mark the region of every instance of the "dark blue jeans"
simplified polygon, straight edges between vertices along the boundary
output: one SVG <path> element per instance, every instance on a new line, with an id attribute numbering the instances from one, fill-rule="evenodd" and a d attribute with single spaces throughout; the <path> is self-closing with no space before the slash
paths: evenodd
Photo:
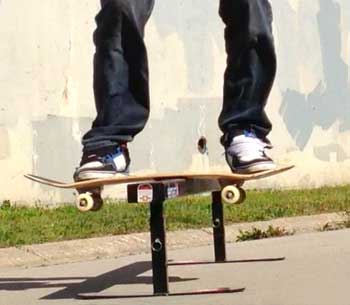
<path id="1" fill-rule="evenodd" d="M 91 129 L 83 137 L 84 152 L 91 152 L 112 147 L 121 142 L 130 142 L 144 128 L 149 116 L 149 85 L 147 52 L 144 42 L 144 29 L 153 9 L 154 0 L 101 0 L 102 8 L 96 18 L 97 28 L 94 34 L 94 41 L 96 48 L 94 59 L 94 90 L 97 115 Z M 220 15 L 226 26 L 225 31 L 225 37 L 227 57 L 227 66 L 224 77 L 223 107 L 219 119 L 219 125 L 223 133 L 222 143 L 225 144 L 239 129 L 253 129 L 260 137 L 264 137 L 271 131 L 271 125 L 264 110 L 276 74 L 276 59 L 272 31 L 272 11 L 268 0 L 220 0 Z"/>

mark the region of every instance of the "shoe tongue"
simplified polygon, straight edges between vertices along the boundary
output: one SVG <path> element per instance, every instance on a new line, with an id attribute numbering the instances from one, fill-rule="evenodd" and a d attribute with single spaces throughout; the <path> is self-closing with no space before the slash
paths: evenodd
<path id="1" fill-rule="evenodd" d="M 244 134 L 243 134 L 239 136 L 236 136 L 233 140 L 232 144 L 245 143 L 255 143 L 257 144 L 261 142 L 257 137 L 247 136 Z"/>
<path id="2" fill-rule="evenodd" d="M 245 137 L 253 138 L 257 138 L 256 134 L 254 133 L 256 132 L 250 131 L 245 130 L 243 133 Z"/>

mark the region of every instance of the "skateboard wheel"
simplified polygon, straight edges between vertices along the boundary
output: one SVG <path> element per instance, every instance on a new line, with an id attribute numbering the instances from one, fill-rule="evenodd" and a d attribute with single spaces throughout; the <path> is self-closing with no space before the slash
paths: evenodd
<path id="1" fill-rule="evenodd" d="M 94 207 L 94 199 L 91 193 L 82 193 L 78 195 L 76 201 L 76 205 L 79 210 L 83 212 L 91 211 Z"/>
<path id="2" fill-rule="evenodd" d="M 223 201 L 229 204 L 238 204 L 242 203 L 245 199 L 246 198 L 246 194 L 244 190 L 242 188 L 230 185 L 228 186 L 227 186 L 222 190 L 221 195 Z"/>

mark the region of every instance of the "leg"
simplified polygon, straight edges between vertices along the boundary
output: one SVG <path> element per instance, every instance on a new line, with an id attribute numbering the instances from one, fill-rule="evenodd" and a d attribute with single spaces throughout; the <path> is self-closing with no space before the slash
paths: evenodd
<path id="1" fill-rule="evenodd" d="M 266 137 L 271 129 L 271 124 L 264 110 L 276 73 L 276 59 L 272 31 L 272 10 L 268 0 L 220 0 L 220 15 L 226 26 L 225 31 L 225 37 L 227 57 L 227 66 L 224 77 L 224 95 L 223 108 L 219 118 L 219 125 L 224 134 L 222 142 L 226 149 L 226 158 L 233 171 L 245 173 L 271 169 L 275 167 L 274 163 L 264 152 L 265 148 L 272 148 Z"/>
<path id="2" fill-rule="evenodd" d="M 101 0 L 102 8 L 96 18 L 97 28 L 94 34 L 94 41 L 96 48 L 94 59 L 94 91 L 97 116 L 93 123 L 91 130 L 86 133 L 83 138 L 83 156 L 79 167 L 74 174 L 74 179 L 79 180 L 103 178 L 128 171 L 130 160 L 126 143 L 132 141 L 135 135 L 143 129 L 149 116 L 149 101 L 148 64 L 146 47 L 144 43 L 144 29 L 153 7 L 154 0 Z"/>
<path id="3" fill-rule="evenodd" d="M 219 124 L 221 129 L 225 135 L 232 133 L 234 134 L 236 129 L 252 129 L 262 138 L 266 136 L 271 130 L 271 124 L 266 115 L 264 109 L 275 77 L 276 69 L 276 59 L 272 31 L 272 11 L 268 0 L 221 0 L 220 5 L 220 15 L 226 26 L 225 35 L 227 58 L 227 68 L 224 77 L 224 97 L 223 108 L 219 120 Z"/>
<path id="4" fill-rule="evenodd" d="M 113 146 L 121 142 L 130 142 L 136 134 L 144 128 L 149 115 L 148 65 L 146 48 L 144 42 L 144 28 L 153 8 L 154 0 L 103 0 L 102 9 L 96 18 L 97 28 L 94 34 L 94 42 L 96 46 L 96 52 L 94 58 L 94 88 L 97 117 L 93 123 L 92 128 L 83 138 L 84 152 L 91 152 Z"/>

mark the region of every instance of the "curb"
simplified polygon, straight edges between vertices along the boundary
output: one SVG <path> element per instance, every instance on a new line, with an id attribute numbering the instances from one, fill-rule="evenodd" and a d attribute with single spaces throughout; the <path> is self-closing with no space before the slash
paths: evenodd
<path id="1" fill-rule="evenodd" d="M 0 268 L 9 267 L 32 267 L 71 263 L 101 259 L 116 258 L 150 252 L 150 241 L 149 232 L 141 233 L 76 240 L 57 242 L 35 245 L 8 248 L 0 249 Z M 269 221 L 265 221 L 228 225 L 225 227 L 226 237 L 226 242 L 230 243 L 235 242 L 240 230 L 248 230 L 254 227 L 264 230 L 271 226 L 283 228 L 287 231 L 296 234 L 308 233 L 318 231 L 327 223 L 331 223 L 343 220 L 343 217 L 337 213 L 326 214 L 288 218 L 281 218 Z M 167 245 L 169 250 L 191 247 L 203 246 L 213 244 L 212 228 L 203 228 L 205 229 L 170 232 L 167 233 Z"/>

